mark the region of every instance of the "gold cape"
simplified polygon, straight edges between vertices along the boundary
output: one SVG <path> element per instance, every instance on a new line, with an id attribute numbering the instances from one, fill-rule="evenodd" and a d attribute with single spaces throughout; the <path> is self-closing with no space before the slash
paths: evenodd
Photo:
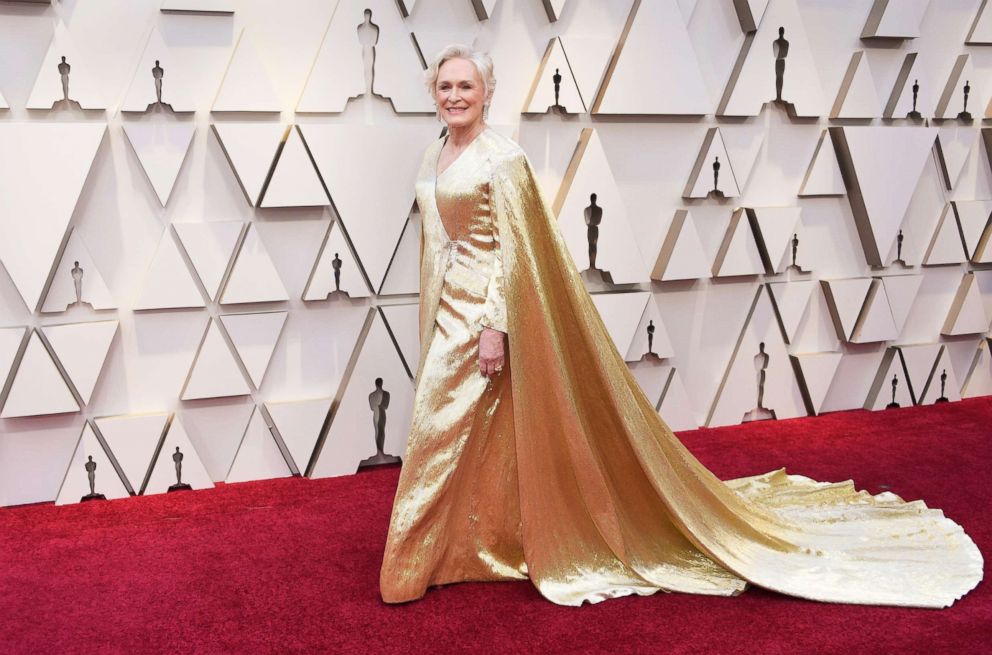
<path id="1" fill-rule="evenodd" d="M 735 596 L 751 583 L 786 594 L 820 601 L 928 607 L 947 607 L 982 580 L 983 556 L 961 527 L 922 501 L 906 502 L 891 492 L 874 495 L 856 490 L 852 482 L 820 482 L 780 470 L 722 482 L 692 456 L 654 410 L 616 348 L 583 283 L 525 154 L 516 144 L 487 127 L 439 177 L 434 172 L 443 139 L 428 147 L 416 189 L 422 216 L 420 352 L 413 423 L 394 505 L 380 581 L 383 600 L 397 602 L 419 598 L 429 585 L 466 580 L 531 579 L 543 597 L 570 606 L 631 594 L 649 595 L 660 590 Z M 481 325 L 506 327 L 508 364 L 494 386 L 486 386 L 474 365 Z"/>

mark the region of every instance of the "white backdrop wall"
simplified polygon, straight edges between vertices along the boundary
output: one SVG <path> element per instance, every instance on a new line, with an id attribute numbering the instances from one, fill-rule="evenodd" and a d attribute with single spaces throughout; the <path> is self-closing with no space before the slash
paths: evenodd
<path id="1" fill-rule="evenodd" d="M 763 405 L 783 418 L 815 411 L 886 407 L 896 374 L 901 405 L 936 401 L 943 371 L 948 399 L 992 393 L 988 348 L 992 287 L 987 245 L 992 179 L 982 128 L 992 90 L 992 45 L 966 44 L 983 0 L 892 1 L 878 28 L 887 38 L 860 38 L 876 3 L 871 0 L 617 0 L 548 1 L 559 18 L 552 22 L 543 0 L 460 1 L 230 0 L 217 13 L 163 12 L 161 0 L 55 0 L 50 6 L 0 1 L 0 91 L 8 108 L 0 112 L 0 237 L 0 329 L 0 360 L 0 506 L 43 501 L 76 502 L 88 489 L 84 462 L 98 461 L 97 490 L 165 491 L 176 444 L 184 450 L 184 481 L 194 486 L 311 472 L 312 476 L 347 474 L 376 451 L 369 397 L 379 376 L 390 393 L 385 452 L 402 455 L 418 352 L 416 320 L 417 222 L 410 176 L 441 125 L 424 108 L 412 35 L 428 57 L 448 41 L 472 42 L 493 54 L 499 83 L 489 121 L 524 146 L 567 234 L 578 235 L 577 262 L 585 269 L 583 208 L 590 190 L 614 201 L 604 208 L 599 267 L 617 274 L 634 261 L 632 284 L 590 284 L 598 307 L 648 395 L 675 429 L 740 422 L 757 403 L 757 342 L 769 353 Z M 358 31 L 366 6 L 378 28 L 374 90 L 393 101 L 364 94 L 335 111 L 346 78 L 365 86 Z M 563 87 L 571 113 L 545 111 L 552 84 L 541 60 L 554 37 L 566 55 Z M 790 42 L 784 94 L 801 118 L 774 103 L 773 40 L 781 23 Z M 851 148 L 851 162 L 826 139 L 818 155 L 830 195 L 799 194 L 826 128 Z M 62 97 L 56 58 L 71 51 L 70 97 L 82 105 L 43 110 Z M 893 120 L 882 117 L 909 53 L 919 53 Z M 141 111 L 155 99 L 150 66 L 163 60 L 163 99 L 177 111 Z M 721 152 L 724 198 L 708 197 L 712 152 Z M 878 235 L 883 266 L 871 266 L 858 225 Z M 904 120 L 912 80 L 919 80 L 922 122 Z M 969 82 L 972 124 L 956 121 L 963 82 Z M 750 215 L 764 235 L 774 273 L 762 267 Z M 71 267 L 84 256 L 82 281 L 84 304 L 76 304 Z M 345 295 L 333 292 L 332 250 L 340 254 Z M 745 33 L 735 3 L 752 8 L 758 32 Z M 655 268 L 660 252 L 679 233 L 666 275 Z M 787 270 L 792 233 L 799 235 L 798 270 Z M 950 90 L 946 121 L 932 120 L 946 85 Z M 853 184 L 867 200 L 867 213 L 851 209 Z M 655 324 L 653 356 L 645 356 L 647 322 Z M 896 263 L 895 230 L 903 229 L 903 265 Z M 972 41 L 990 41 L 981 20 Z"/>

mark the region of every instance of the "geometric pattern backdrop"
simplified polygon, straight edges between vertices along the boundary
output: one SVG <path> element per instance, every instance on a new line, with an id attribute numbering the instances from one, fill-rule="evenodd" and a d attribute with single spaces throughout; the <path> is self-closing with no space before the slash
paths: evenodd
<path id="1" fill-rule="evenodd" d="M 992 126 L 992 11 L 983 0 L 848 0 L 839 11 L 835 0 L 488 0 L 298 0 L 294 3 L 92 0 L 78 3 L 0 3 L 0 352 L 0 505 L 137 495 L 292 475 L 343 475 L 403 453 L 419 353 L 417 315 L 420 226 L 412 186 L 424 148 L 442 133 L 422 84 L 423 63 L 448 42 L 468 42 L 492 53 L 499 82 L 489 122 L 524 146 L 604 323 L 648 397 L 675 430 L 786 418 L 854 408 L 883 411 L 992 393 Z M 590 215 L 601 218 L 595 267 L 590 261 L 585 225 Z"/>

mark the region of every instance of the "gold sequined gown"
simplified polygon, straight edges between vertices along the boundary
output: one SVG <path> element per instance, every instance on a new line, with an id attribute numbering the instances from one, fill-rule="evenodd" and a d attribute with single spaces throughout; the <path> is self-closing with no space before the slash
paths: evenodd
<path id="1" fill-rule="evenodd" d="M 890 492 L 874 495 L 856 490 L 852 482 L 826 483 L 779 471 L 721 482 L 683 447 L 644 396 L 594 308 L 524 153 L 515 143 L 487 127 L 440 176 L 434 174 L 443 139 L 427 148 L 415 188 L 422 218 L 420 335 L 422 344 L 412 422 L 392 512 L 380 578 L 380 593 L 387 603 L 421 598 L 431 584 L 529 578 L 544 597 L 563 606 L 658 590 L 736 596 L 750 583 L 795 596 L 823 601 L 931 607 L 945 607 L 977 585 L 982 576 L 982 554 L 961 527 L 921 501 L 905 502 Z M 507 332 L 507 364 L 491 386 L 478 370 L 478 340 L 483 325 Z"/>

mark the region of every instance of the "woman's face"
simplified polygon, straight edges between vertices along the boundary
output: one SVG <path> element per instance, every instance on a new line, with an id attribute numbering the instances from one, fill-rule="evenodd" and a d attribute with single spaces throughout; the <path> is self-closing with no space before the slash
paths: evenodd
<path id="1" fill-rule="evenodd" d="M 458 58 L 452 58 L 443 63 L 439 70 L 435 88 L 435 100 L 440 110 L 441 116 L 450 128 L 464 128 L 473 126 L 482 121 L 483 111 L 486 99 L 484 83 L 475 65 L 469 60 Z"/>

